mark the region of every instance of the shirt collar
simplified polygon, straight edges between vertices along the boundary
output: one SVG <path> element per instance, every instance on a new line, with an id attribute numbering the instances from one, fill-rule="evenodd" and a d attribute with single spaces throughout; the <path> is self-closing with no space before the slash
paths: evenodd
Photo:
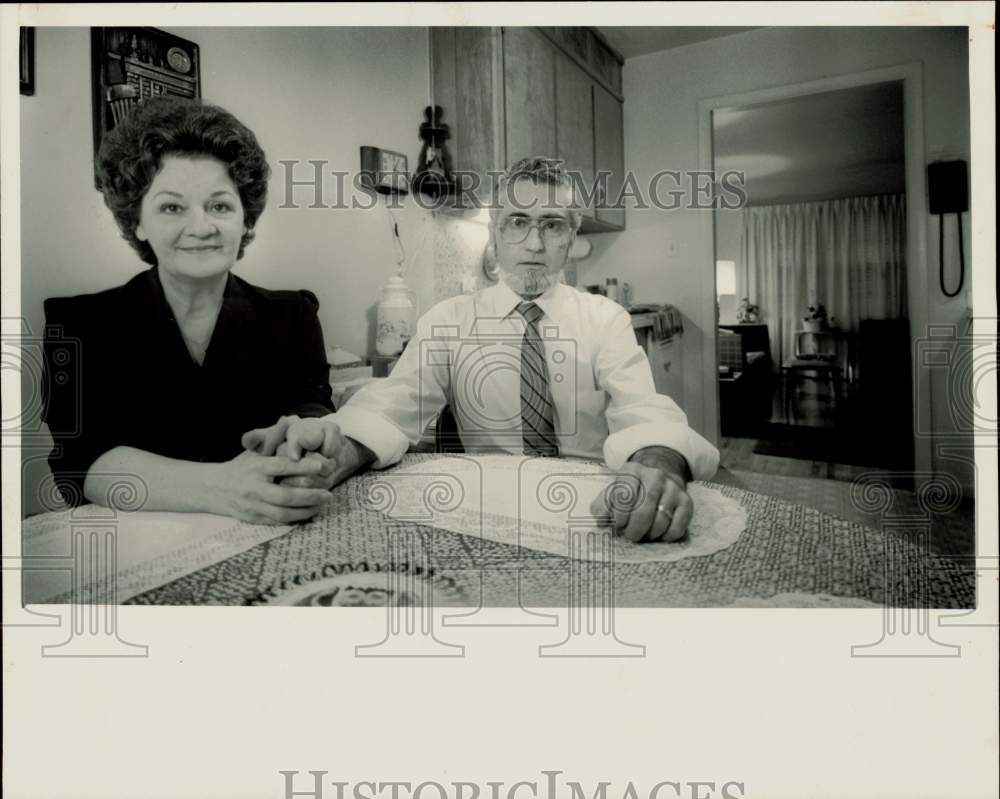
<path id="1" fill-rule="evenodd" d="M 542 295 L 530 301 L 535 303 L 545 313 L 546 317 L 557 325 L 562 326 L 567 319 L 568 305 L 567 301 L 575 290 L 562 283 L 557 283 L 549 287 Z M 498 318 L 505 318 L 514 313 L 517 306 L 526 300 L 511 289 L 501 278 L 499 282 L 486 290 L 492 305 L 492 313 Z"/>

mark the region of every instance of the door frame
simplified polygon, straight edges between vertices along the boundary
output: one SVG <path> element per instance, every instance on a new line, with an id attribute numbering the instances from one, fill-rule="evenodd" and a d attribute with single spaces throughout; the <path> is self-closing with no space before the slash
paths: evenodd
<path id="1" fill-rule="evenodd" d="M 903 87 L 903 107 L 907 224 L 907 294 L 911 349 L 927 329 L 930 315 L 927 262 L 927 222 L 925 210 L 926 187 L 922 65 L 919 61 L 905 64 L 747 92 L 703 99 L 698 102 L 699 169 L 714 170 L 712 113 L 717 110 L 747 106 L 881 83 L 901 82 Z M 715 431 L 716 440 L 721 440 L 717 370 L 717 325 L 713 325 L 712 333 L 703 349 L 703 396 L 708 398 L 706 426 Z M 919 369 L 914 359 L 912 389 L 914 431 L 931 429 L 931 409 L 929 401 L 918 402 L 917 397 L 930 398 L 930 375 L 927 369 Z M 702 307 L 714 309 L 716 300 L 715 253 L 715 215 L 709 228 L 712 263 L 701 271 Z M 930 438 L 913 434 L 914 470 L 929 472 L 932 468 L 932 450 Z"/>

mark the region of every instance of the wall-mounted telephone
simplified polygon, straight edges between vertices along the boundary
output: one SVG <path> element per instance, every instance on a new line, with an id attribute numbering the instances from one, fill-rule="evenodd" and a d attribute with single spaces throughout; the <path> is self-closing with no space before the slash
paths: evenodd
<path id="1" fill-rule="evenodd" d="M 964 281 L 964 247 L 962 223 L 962 214 L 968 210 L 968 169 L 966 161 L 957 161 L 937 162 L 928 165 L 928 192 L 930 213 L 940 215 L 939 270 L 939 278 L 941 290 L 945 297 L 951 298 L 956 296 L 961 292 Z M 949 292 L 945 286 L 944 267 L 944 214 L 955 213 L 958 221 L 958 235 L 960 267 L 958 285 L 954 292 Z"/>

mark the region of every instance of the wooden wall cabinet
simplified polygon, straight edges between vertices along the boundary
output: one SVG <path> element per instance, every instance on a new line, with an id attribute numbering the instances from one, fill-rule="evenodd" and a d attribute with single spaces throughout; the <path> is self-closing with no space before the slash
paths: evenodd
<path id="1" fill-rule="evenodd" d="M 624 183 L 624 152 L 622 102 L 600 86 L 594 84 L 594 120 L 595 168 L 599 175 L 602 171 L 609 173 L 606 194 L 602 184 L 601 191 L 596 209 L 596 220 L 603 225 L 609 226 L 614 229 L 625 229 L 625 212 L 623 207 L 613 207 L 615 202 L 621 193 Z"/>
<path id="2" fill-rule="evenodd" d="M 624 183 L 624 147 L 622 121 L 621 59 L 589 28 L 431 28 L 433 101 L 444 108 L 452 136 L 448 143 L 456 171 L 476 173 L 478 180 L 477 201 L 489 202 L 494 175 L 522 157 L 545 154 L 564 159 L 568 168 L 579 172 L 588 188 L 602 171 L 610 176 L 586 207 L 582 233 L 624 230 L 625 209 L 612 207 Z"/>
<path id="3" fill-rule="evenodd" d="M 559 54 L 557 58 L 555 79 L 556 91 L 556 118 L 561 121 L 557 129 L 555 152 L 558 157 L 564 159 L 567 169 L 579 172 L 585 185 L 592 186 L 595 175 L 595 159 L 593 81 L 565 55 Z M 591 221 L 595 219 L 595 202 L 585 202 L 585 219 Z"/>
<path id="4" fill-rule="evenodd" d="M 652 324 L 640 324 L 633 316 L 633 324 L 638 342 L 646 353 L 651 369 L 656 393 L 667 395 L 683 409 L 685 404 L 684 397 L 683 348 L 681 335 L 675 335 L 666 339 L 659 339 L 655 336 Z"/>
<path id="5" fill-rule="evenodd" d="M 556 52 L 544 43 L 536 32 L 527 28 L 507 28 L 502 31 L 503 63 L 504 127 L 506 142 L 505 167 L 517 160 L 531 154 L 555 153 L 557 142 L 556 89 L 555 78 Z"/>

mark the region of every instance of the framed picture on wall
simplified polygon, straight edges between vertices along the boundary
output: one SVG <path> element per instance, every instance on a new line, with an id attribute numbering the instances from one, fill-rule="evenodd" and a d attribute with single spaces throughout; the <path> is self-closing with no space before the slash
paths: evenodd
<path id="1" fill-rule="evenodd" d="M 33 96 L 35 87 L 34 50 L 34 28 L 21 26 L 19 30 L 19 76 L 20 94 Z"/>
<path id="2" fill-rule="evenodd" d="M 93 125 L 95 156 L 105 134 L 122 121 L 135 106 L 149 98 L 165 94 L 188 98 L 201 98 L 200 50 L 197 44 L 157 29 L 145 27 L 96 27 L 91 29 Z"/>

